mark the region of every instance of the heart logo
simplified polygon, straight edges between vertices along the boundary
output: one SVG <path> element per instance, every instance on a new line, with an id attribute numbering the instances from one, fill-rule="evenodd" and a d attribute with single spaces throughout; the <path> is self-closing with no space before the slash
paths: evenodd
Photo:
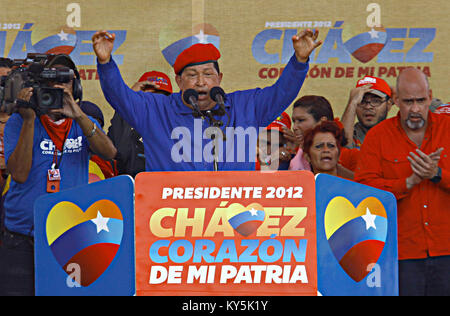
<path id="1" fill-rule="evenodd" d="M 42 39 L 33 45 L 33 49 L 37 52 L 41 52 L 47 54 L 64 54 L 69 55 L 74 49 L 77 43 L 77 35 L 75 30 L 71 27 L 63 26 L 58 28 L 54 29 L 54 33 L 52 33 L 48 36 Z"/>
<path id="2" fill-rule="evenodd" d="M 75 204 L 67 201 L 61 202 L 54 206 L 49 213 L 46 224 L 46 232 L 48 244 L 56 260 L 67 273 L 67 267 L 74 264 L 78 265 L 80 273 L 79 280 L 81 286 L 86 287 L 90 285 L 94 282 L 106 271 L 113 261 L 117 253 L 121 243 L 123 234 L 123 219 L 121 211 L 116 204 L 108 200 L 99 200 L 93 204 L 84 212 Z M 71 274 L 73 269 L 68 268 Z"/>
<path id="3" fill-rule="evenodd" d="M 261 205 L 257 203 L 253 203 L 245 207 L 238 203 L 234 203 L 227 208 L 227 212 L 228 220 L 233 229 L 244 237 L 248 237 L 252 234 L 261 226 L 265 219 L 265 213 L 264 209 Z"/>
<path id="4" fill-rule="evenodd" d="M 382 27 L 373 27 L 370 31 L 358 34 L 350 39 L 344 43 L 344 46 L 349 53 L 360 62 L 364 63 L 368 62 L 378 55 L 380 51 L 384 48 L 387 40 L 387 35 L 386 30 Z"/>
<path id="5" fill-rule="evenodd" d="M 351 202 L 343 197 L 339 196 L 331 200 L 326 209 L 324 223 L 326 237 L 333 253 L 340 265 L 344 270 L 354 281 L 359 282 L 365 278 L 371 270 L 372 264 L 377 262 L 382 252 L 386 241 L 388 224 L 386 211 L 382 203 L 376 197 L 369 197 L 365 199 L 355 208 Z"/>

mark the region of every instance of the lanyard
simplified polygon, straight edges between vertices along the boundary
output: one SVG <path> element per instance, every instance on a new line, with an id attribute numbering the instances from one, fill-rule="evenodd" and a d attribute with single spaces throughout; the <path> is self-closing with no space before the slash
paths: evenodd
<path id="1" fill-rule="evenodd" d="M 61 156 L 58 162 L 58 150 L 55 145 L 53 159 L 51 167 L 52 170 L 59 169 L 59 167 L 61 163 L 64 152 L 65 147 L 65 143 L 68 137 L 68 135 L 70 131 L 70 129 L 68 129 L 64 137 L 63 141 L 63 145 L 61 153 Z"/>

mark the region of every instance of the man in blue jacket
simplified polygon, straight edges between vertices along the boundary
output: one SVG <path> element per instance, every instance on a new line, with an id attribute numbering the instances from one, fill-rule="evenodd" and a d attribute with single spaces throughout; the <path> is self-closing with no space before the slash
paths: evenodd
<path id="1" fill-rule="evenodd" d="M 132 91 L 124 82 L 118 68 L 111 55 L 116 35 L 103 31 L 96 32 L 92 38 L 94 50 L 98 60 L 98 70 L 101 86 L 106 99 L 124 119 L 142 135 L 144 143 L 147 171 L 178 171 L 255 170 L 256 146 L 258 130 L 267 126 L 283 112 L 297 96 L 307 74 L 309 56 L 314 49 L 321 45 L 321 41 L 317 41 L 318 32 L 307 29 L 292 37 L 295 53 L 286 66 L 281 76 L 275 84 L 267 88 L 233 92 L 225 96 L 225 108 L 227 116 L 223 115 L 217 102 L 210 97 L 209 92 L 213 87 L 220 86 L 223 74 L 219 71 L 218 62 L 221 53 L 211 44 L 195 44 L 181 53 L 174 64 L 177 84 L 181 91 L 168 96 L 157 94 Z M 228 123 L 221 127 L 224 138 L 220 137 L 212 137 L 215 141 L 207 133 L 212 119 L 205 118 L 208 109 L 215 120 L 221 120 Z M 193 106 L 183 100 L 183 93 L 189 89 L 194 89 L 198 94 L 198 108 L 205 115 L 193 116 Z M 245 139 L 250 139 L 249 145 Z"/>

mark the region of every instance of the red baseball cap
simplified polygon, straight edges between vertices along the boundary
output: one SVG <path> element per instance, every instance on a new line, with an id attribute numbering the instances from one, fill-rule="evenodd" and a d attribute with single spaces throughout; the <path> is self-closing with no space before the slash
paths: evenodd
<path id="1" fill-rule="evenodd" d="M 179 75 L 186 67 L 190 66 L 203 64 L 211 62 L 216 62 L 221 56 L 219 50 L 212 44 L 203 44 L 199 43 L 191 46 L 180 53 L 177 58 L 173 66 L 175 73 Z"/>
<path id="2" fill-rule="evenodd" d="M 143 74 L 139 80 L 139 82 L 148 81 L 156 83 L 161 88 L 157 89 L 163 91 L 170 93 L 171 94 L 173 93 L 171 81 L 169 77 L 165 74 L 161 72 L 155 71 L 151 71 Z"/>
<path id="3" fill-rule="evenodd" d="M 392 97 L 392 92 L 390 86 L 383 79 L 375 77 L 369 76 L 365 76 L 364 78 L 358 81 L 356 87 L 360 87 L 365 85 L 370 84 L 372 85 L 372 89 L 369 92 L 376 95 L 381 97 L 384 98 L 387 96 Z"/>
<path id="4" fill-rule="evenodd" d="M 440 114 L 445 114 L 450 115 L 450 103 L 446 104 L 444 104 L 438 107 L 435 111 L 435 113 Z"/>
<path id="5" fill-rule="evenodd" d="M 285 112 L 284 111 L 281 115 L 266 128 L 267 130 L 271 130 L 273 129 L 282 132 L 282 127 L 287 127 L 285 128 L 291 129 L 291 119 L 289 115 Z"/>

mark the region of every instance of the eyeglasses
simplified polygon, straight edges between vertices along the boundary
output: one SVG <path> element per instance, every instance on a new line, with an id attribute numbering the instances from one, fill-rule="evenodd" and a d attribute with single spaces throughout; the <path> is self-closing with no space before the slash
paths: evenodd
<path id="1" fill-rule="evenodd" d="M 387 99 L 375 98 L 371 98 L 367 99 L 363 99 L 358 105 L 360 107 L 364 107 L 368 105 L 370 105 L 374 107 L 378 107 L 382 105 L 383 103 L 387 101 Z"/>

